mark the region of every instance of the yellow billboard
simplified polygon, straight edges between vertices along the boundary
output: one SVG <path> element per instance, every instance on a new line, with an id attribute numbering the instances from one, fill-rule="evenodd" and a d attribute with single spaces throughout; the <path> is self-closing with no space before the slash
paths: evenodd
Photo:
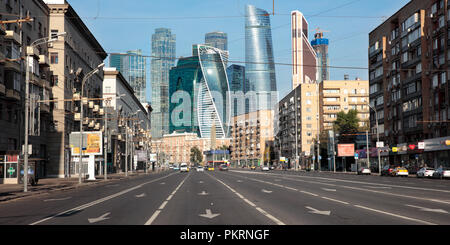
<path id="1" fill-rule="evenodd" d="M 103 155 L 102 133 L 103 132 L 96 131 L 94 132 L 83 132 L 83 140 L 82 144 L 83 148 L 83 155 Z M 70 135 L 76 135 L 76 138 L 70 140 L 71 144 L 70 146 L 72 150 L 72 155 L 76 155 L 75 156 L 80 154 L 79 143 L 79 132 L 75 132 Z"/>

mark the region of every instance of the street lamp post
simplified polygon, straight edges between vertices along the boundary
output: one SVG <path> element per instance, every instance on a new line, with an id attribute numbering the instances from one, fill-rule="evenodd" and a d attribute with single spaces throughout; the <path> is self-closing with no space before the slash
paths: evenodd
<path id="1" fill-rule="evenodd" d="M 27 192 L 28 178 L 28 160 L 29 156 L 28 152 L 29 130 L 29 109 L 30 105 L 29 98 L 30 66 L 29 62 L 31 57 L 28 53 L 28 50 L 26 50 L 26 58 L 25 62 L 26 66 L 25 97 L 25 115 L 24 150 L 24 176 L 23 180 L 24 188 L 24 192 Z M 59 33 L 50 37 L 47 37 L 35 40 L 30 46 L 33 53 L 35 48 L 40 45 L 57 41 L 59 36 L 63 36 L 67 34 L 65 33 Z"/>
<path id="2" fill-rule="evenodd" d="M 81 174 L 82 166 L 82 156 L 83 130 L 83 99 L 84 85 L 87 80 L 92 76 L 98 72 L 104 66 L 104 62 L 96 68 L 84 76 L 81 85 L 80 99 L 81 97 L 80 104 L 80 130 L 79 159 L 79 167 L 78 165 L 79 173 L 79 184 L 83 183 L 82 182 Z"/>

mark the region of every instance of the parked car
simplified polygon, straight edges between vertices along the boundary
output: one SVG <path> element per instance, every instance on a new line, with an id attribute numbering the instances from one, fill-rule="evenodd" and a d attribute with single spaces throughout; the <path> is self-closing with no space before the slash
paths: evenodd
<path id="1" fill-rule="evenodd" d="M 268 168 L 271 170 L 273 170 L 277 168 L 273 165 Z"/>
<path id="2" fill-rule="evenodd" d="M 435 172 L 435 169 L 433 168 L 428 167 L 424 167 L 422 168 L 418 171 L 417 172 L 416 174 L 417 178 L 432 177 L 434 172 Z"/>
<path id="3" fill-rule="evenodd" d="M 450 168 L 446 167 L 441 167 L 437 169 L 436 169 L 432 176 L 434 178 L 439 178 L 441 179 L 446 178 L 450 178 Z"/>
<path id="4" fill-rule="evenodd" d="M 200 166 L 197 166 L 197 172 L 204 172 L 204 167 Z"/>
<path id="5" fill-rule="evenodd" d="M 392 176 L 397 176 L 408 177 L 409 173 L 407 169 L 403 167 L 397 167 L 391 172 Z"/>
<path id="6" fill-rule="evenodd" d="M 256 169 L 256 166 L 250 166 L 252 167 L 249 169 L 254 170 Z"/>
<path id="7" fill-rule="evenodd" d="M 189 169 L 186 163 L 181 163 L 180 166 L 180 172 L 189 172 Z"/>
<path id="8" fill-rule="evenodd" d="M 392 176 L 392 172 L 394 169 L 392 166 L 388 165 L 387 165 L 383 167 L 381 171 L 381 176 L 385 175 L 388 176 Z"/>
<path id="9" fill-rule="evenodd" d="M 371 175 L 371 170 L 369 168 L 365 167 L 360 167 L 357 172 L 358 175 L 363 175 L 368 174 L 366 175 Z"/>
<path id="10" fill-rule="evenodd" d="M 222 164 L 219 166 L 219 170 L 222 171 L 228 171 L 228 166 L 226 164 Z"/>
<path id="11" fill-rule="evenodd" d="M 177 170 L 175 171 L 180 170 L 180 167 L 178 165 L 174 165 L 173 168 L 173 170 Z"/>
<path id="12" fill-rule="evenodd" d="M 267 166 L 262 166 L 261 170 L 262 168 L 262 171 L 269 171 L 269 167 Z"/>

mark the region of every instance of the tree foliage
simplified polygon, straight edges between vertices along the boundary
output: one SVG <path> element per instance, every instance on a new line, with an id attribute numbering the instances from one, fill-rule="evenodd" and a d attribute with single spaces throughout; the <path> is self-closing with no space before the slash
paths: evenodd
<path id="1" fill-rule="evenodd" d="M 192 147 L 194 148 L 191 148 L 190 153 L 191 151 L 190 156 L 190 161 L 193 163 L 197 165 L 198 164 L 203 161 L 203 155 L 201 151 L 196 147 Z"/>
<path id="2" fill-rule="evenodd" d="M 335 122 L 334 123 L 333 128 L 336 133 L 339 133 L 339 139 L 341 142 L 345 141 L 349 141 L 351 142 L 354 138 L 354 134 L 358 133 L 360 128 L 359 125 L 360 120 L 357 116 L 357 110 L 349 110 L 347 114 L 343 111 L 342 111 L 337 114 L 337 118 Z"/>

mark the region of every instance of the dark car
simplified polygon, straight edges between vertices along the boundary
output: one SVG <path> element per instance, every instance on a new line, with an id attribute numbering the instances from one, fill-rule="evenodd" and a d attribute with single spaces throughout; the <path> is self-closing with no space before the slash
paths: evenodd
<path id="1" fill-rule="evenodd" d="M 222 164 L 219 166 L 219 170 L 222 171 L 228 171 L 228 166 L 226 164 Z"/>
<path id="2" fill-rule="evenodd" d="M 392 166 L 388 165 L 387 165 L 383 167 L 381 171 L 381 176 L 385 176 L 384 175 L 388 176 L 392 176 L 392 173 L 394 169 Z"/>

